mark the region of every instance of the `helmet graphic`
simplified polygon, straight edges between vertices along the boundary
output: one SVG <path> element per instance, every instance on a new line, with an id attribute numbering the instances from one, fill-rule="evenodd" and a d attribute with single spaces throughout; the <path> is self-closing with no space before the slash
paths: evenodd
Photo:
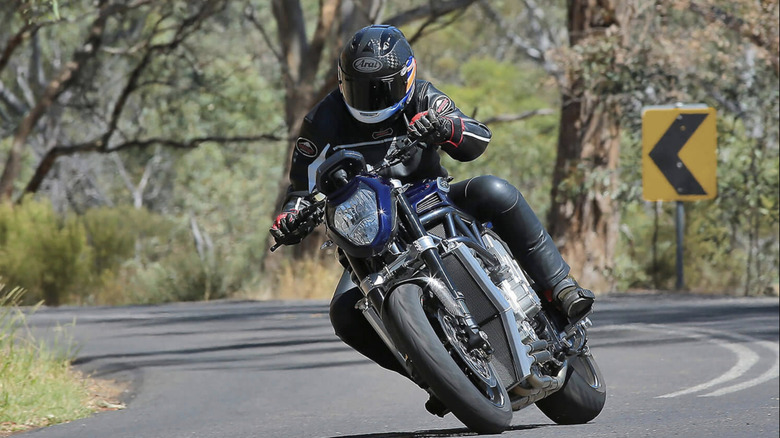
<path id="1" fill-rule="evenodd" d="M 353 117 L 364 123 L 376 123 L 381 122 L 400 112 L 413 94 L 416 75 L 416 62 L 411 48 L 401 31 L 390 25 L 372 25 L 359 30 L 342 50 L 338 66 L 339 85 L 344 101 Z"/>

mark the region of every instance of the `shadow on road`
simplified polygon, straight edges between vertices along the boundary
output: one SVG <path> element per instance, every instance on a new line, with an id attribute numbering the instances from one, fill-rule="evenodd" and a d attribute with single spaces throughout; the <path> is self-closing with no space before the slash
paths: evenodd
<path id="1" fill-rule="evenodd" d="M 172 305 L 153 307 L 140 306 L 110 309 L 84 315 L 83 309 L 74 309 L 66 316 L 77 321 L 76 327 L 90 339 L 92 347 L 78 355 L 73 364 L 95 377 L 111 377 L 115 374 L 162 367 L 175 368 L 180 371 L 195 370 L 240 369 L 252 371 L 277 371 L 339 367 L 367 363 L 365 359 L 353 352 L 334 335 L 327 313 L 327 307 L 322 303 L 308 304 L 223 302 L 212 304 Z M 44 321 L 39 326 L 53 326 L 58 322 L 55 317 Z"/>
<path id="2" fill-rule="evenodd" d="M 678 295 L 659 294 L 639 297 L 625 296 L 604 297 L 601 301 L 597 300 L 592 319 L 596 327 L 601 325 L 642 324 L 660 324 L 672 327 L 679 325 L 685 326 L 694 325 L 713 328 L 751 336 L 765 341 L 776 341 L 778 334 L 777 318 L 778 308 L 776 299 L 770 302 L 761 299 L 749 300 L 708 296 Z"/>
<path id="3" fill-rule="evenodd" d="M 478 434 L 465 428 L 460 428 L 456 429 L 429 430 L 409 432 L 387 432 L 367 434 L 345 435 L 338 435 L 331 438 L 422 438 L 433 438 L 456 437 L 479 436 Z M 535 424 L 531 425 L 526 425 L 510 426 L 506 431 L 519 431 L 530 430 L 545 427 L 551 427 L 556 426 L 553 424 Z"/>

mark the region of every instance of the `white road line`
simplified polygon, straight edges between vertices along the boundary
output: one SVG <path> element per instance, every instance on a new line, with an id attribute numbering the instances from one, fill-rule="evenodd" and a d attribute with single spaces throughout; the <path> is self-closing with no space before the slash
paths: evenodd
<path id="1" fill-rule="evenodd" d="M 750 388 L 761 384 L 776 378 L 780 377 L 780 346 L 776 343 L 765 341 L 761 341 L 756 338 L 742 334 L 702 328 L 689 328 L 692 330 L 702 333 L 717 335 L 753 344 L 759 345 L 773 352 L 774 353 L 775 363 L 771 368 L 756 378 L 738 384 L 730 387 L 723 388 L 707 394 L 701 395 L 699 397 L 719 396 Z"/>
<path id="2" fill-rule="evenodd" d="M 706 394 L 699 396 L 702 397 L 706 397 L 719 396 L 731 393 L 750 388 L 780 377 L 780 357 L 776 357 L 776 361 L 772 368 L 760 376 L 756 378 L 740 384 L 725 388 Z"/>
<path id="3" fill-rule="evenodd" d="M 730 369 L 721 375 L 709 381 L 678 391 L 655 397 L 658 398 L 672 398 L 705 390 L 720 384 L 734 380 L 742 376 L 748 372 L 750 368 L 758 362 L 759 356 L 750 349 L 738 344 L 724 342 L 717 344 L 731 351 L 737 356 L 737 363 Z"/>
<path id="4" fill-rule="evenodd" d="M 760 359 L 759 355 L 749 348 L 743 345 L 729 342 L 711 337 L 717 335 L 733 338 L 737 338 L 733 333 L 708 329 L 682 328 L 676 327 L 673 331 L 662 325 L 652 325 L 653 327 L 670 333 L 681 332 L 685 332 L 686 336 L 703 340 L 718 345 L 731 351 L 737 356 L 737 363 L 730 369 L 721 375 L 709 381 L 679 391 L 655 397 L 658 398 L 671 398 L 694 393 L 705 390 L 724 383 L 737 379 L 747 373 Z M 745 340 L 746 337 L 739 336 L 740 340 Z"/>
<path id="5" fill-rule="evenodd" d="M 775 352 L 775 365 L 769 370 L 756 378 L 706 394 L 699 396 L 701 397 L 722 395 L 746 389 L 763 383 L 778 377 L 780 373 L 780 349 L 777 344 L 759 340 L 749 336 L 724 331 L 700 328 L 678 327 L 671 328 L 667 326 L 655 324 L 628 324 L 624 325 L 612 325 L 598 328 L 602 330 L 617 329 L 627 329 L 641 331 L 654 331 L 677 336 L 682 335 L 689 338 L 700 340 L 717 345 L 729 350 L 737 356 L 737 363 L 730 369 L 712 380 L 674 392 L 656 397 L 657 398 L 672 398 L 705 390 L 717 385 L 732 381 L 746 374 L 760 359 L 757 353 L 746 346 L 714 338 L 713 335 L 732 339 L 754 344 L 758 344 Z"/>
<path id="6" fill-rule="evenodd" d="M 735 392 L 759 385 L 774 379 L 780 377 L 780 347 L 776 344 L 764 341 L 760 341 L 759 344 L 770 350 L 774 351 L 775 355 L 775 362 L 772 368 L 755 378 L 733 386 L 720 389 L 710 393 L 699 396 L 701 397 L 706 397 L 719 396 Z"/>

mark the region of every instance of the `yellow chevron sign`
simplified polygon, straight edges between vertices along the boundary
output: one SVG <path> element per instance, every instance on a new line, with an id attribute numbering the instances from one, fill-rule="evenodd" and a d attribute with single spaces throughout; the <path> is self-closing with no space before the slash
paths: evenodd
<path id="1" fill-rule="evenodd" d="M 646 107 L 642 111 L 643 177 L 643 198 L 648 201 L 685 201 L 713 199 L 717 196 L 717 144 L 716 113 L 715 109 L 701 105 L 678 106 Z"/>

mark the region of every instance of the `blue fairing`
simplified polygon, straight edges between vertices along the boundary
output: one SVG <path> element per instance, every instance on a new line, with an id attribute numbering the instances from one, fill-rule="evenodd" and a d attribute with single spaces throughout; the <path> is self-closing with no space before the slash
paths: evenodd
<path id="1" fill-rule="evenodd" d="M 442 187 L 445 183 L 440 180 L 426 180 L 412 186 L 407 190 L 406 195 L 415 211 L 422 214 L 435 208 L 439 208 L 445 206 L 455 207 L 448 195 L 448 186 Z M 430 197 L 433 194 L 438 194 L 437 198 Z"/>
<path id="2" fill-rule="evenodd" d="M 329 237 L 341 248 L 349 254 L 358 257 L 371 257 L 384 251 L 394 235 L 396 228 L 396 209 L 391 186 L 378 177 L 357 176 L 345 186 L 329 197 L 326 210 L 326 220 L 328 224 Z M 379 230 L 373 241 L 365 246 L 357 245 L 335 231 L 333 224 L 334 213 L 337 207 L 352 197 L 358 189 L 361 184 L 367 186 L 376 194 Z"/>

